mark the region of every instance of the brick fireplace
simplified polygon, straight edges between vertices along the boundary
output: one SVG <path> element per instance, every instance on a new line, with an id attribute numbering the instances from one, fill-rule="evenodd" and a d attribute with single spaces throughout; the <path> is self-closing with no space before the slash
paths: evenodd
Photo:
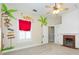
<path id="1" fill-rule="evenodd" d="M 63 35 L 63 46 L 70 47 L 71 48 L 75 48 L 75 35 Z"/>

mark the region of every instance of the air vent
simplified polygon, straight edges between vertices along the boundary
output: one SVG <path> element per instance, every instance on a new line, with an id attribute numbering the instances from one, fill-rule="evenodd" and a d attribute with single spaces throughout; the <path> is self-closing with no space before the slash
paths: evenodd
<path id="1" fill-rule="evenodd" d="M 32 10 L 35 12 L 37 12 L 37 10 L 35 9 Z"/>

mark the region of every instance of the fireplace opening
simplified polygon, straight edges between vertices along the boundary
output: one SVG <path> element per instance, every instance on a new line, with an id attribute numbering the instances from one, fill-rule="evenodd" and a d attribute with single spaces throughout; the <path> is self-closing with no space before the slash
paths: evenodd
<path id="1" fill-rule="evenodd" d="M 75 35 L 64 35 L 63 38 L 63 45 L 67 47 L 74 48 L 75 48 Z"/>

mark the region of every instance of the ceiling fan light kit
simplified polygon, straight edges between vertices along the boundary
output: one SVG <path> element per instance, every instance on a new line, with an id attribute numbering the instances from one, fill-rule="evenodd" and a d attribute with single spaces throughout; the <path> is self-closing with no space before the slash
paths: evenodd
<path id="1" fill-rule="evenodd" d="M 55 10 L 54 9 L 53 14 L 57 14 L 61 11 L 58 10 Z"/>

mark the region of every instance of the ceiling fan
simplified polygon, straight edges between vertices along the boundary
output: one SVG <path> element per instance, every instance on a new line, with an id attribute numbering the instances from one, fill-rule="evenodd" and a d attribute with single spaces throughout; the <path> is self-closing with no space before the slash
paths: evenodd
<path id="1" fill-rule="evenodd" d="M 56 3 L 53 5 L 47 5 L 46 8 L 50 8 L 51 10 L 52 11 L 48 12 L 48 14 L 53 13 L 53 14 L 57 14 L 62 11 L 68 10 L 68 8 L 64 8 L 63 5 L 63 3 Z"/>

